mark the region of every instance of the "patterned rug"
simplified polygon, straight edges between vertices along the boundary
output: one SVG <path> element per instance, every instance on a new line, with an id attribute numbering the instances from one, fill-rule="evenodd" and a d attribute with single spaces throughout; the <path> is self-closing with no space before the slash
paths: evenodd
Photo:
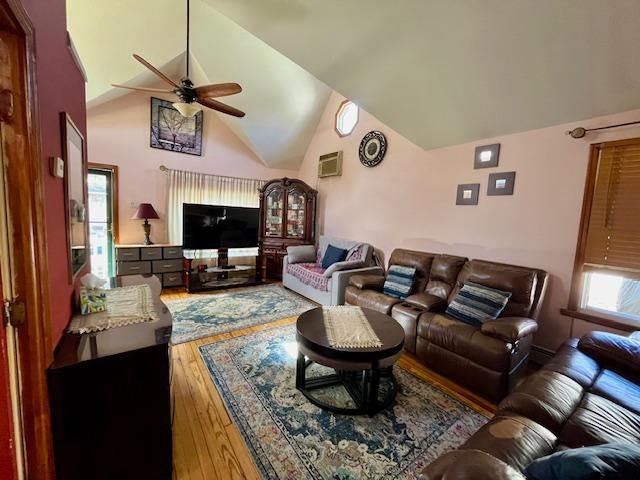
<path id="1" fill-rule="evenodd" d="M 177 344 L 205 337 L 298 315 L 316 306 L 298 295 L 285 289 L 278 285 L 264 285 L 245 289 L 238 291 L 206 295 L 199 294 L 180 299 L 163 301 L 173 315 L 173 324 L 172 343 Z"/>
<path id="2" fill-rule="evenodd" d="M 220 393 L 244 439 L 264 479 L 320 479 L 325 480 L 386 479 L 416 479 L 422 468 L 444 452 L 457 447 L 486 422 L 487 418 L 439 389 L 401 368 L 395 367 L 395 374 L 400 386 L 395 405 L 373 417 L 336 415 L 322 410 L 310 403 L 295 387 L 295 361 L 296 355 L 295 326 L 289 325 L 202 346 L 200 352 Z M 348 398 L 342 387 L 335 387 L 323 394 L 342 403 Z M 313 366 L 319 374 L 325 374 L 324 367 Z"/>

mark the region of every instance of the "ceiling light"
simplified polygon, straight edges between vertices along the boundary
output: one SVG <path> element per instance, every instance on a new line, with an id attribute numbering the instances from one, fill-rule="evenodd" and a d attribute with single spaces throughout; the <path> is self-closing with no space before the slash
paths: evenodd
<path id="1" fill-rule="evenodd" d="M 175 109 L 178 110 L 181 115 L 188 118 L 192 117 L 202 110 L 202 109 L 199 105 L 194 103 L 189 103 L 177 102 L 172 104 Z"/>

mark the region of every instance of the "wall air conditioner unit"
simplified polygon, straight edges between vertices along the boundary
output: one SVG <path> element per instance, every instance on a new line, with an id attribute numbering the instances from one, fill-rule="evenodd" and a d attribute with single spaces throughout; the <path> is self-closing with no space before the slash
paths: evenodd
<path id="1" fill-rule="evenodd" d="M 343 151 L 339 151 L 319 156 L 318 178 L 333 176 L 340 176 L 342 173 L 342 163 Z"/>

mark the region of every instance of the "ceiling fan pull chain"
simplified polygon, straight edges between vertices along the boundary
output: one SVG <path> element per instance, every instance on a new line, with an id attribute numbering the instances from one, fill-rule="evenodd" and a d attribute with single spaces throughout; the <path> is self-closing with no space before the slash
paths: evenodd
<path id="1" fill-rule="evenodd" d="M 189 78 L 190 70 L 190 13 L 190 0 L 187 0 L 187 29 L 186 52 L 186 77 Z"/>

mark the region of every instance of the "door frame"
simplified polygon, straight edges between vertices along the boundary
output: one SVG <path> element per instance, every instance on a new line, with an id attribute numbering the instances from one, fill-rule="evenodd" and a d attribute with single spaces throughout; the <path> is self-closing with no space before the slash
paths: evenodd
<path id="1" fill-rule="evenodd" d="M 118 184 L 119 180 L 118 173 L 118 166 L 116 165 L 88 162 L 88 170 L 94 169 L 110 171 L 112 180 L 111 184 L 112 196 L 112 202 L 113 242 L 115 246 L 119 241 L 119 197 Z"/>
<path id="2" fill-rule="evenodd" d="M 97 170 L 110 173 L 110 182 L 109 184 L 111 192 L 110 196 L 111 202 L 111 224 L 112 229 L 111 233 L 112 239 L 112 246 L 110 255 L 110 259 L 112 263 L 109 267 L 109 272 L 113 271 L 113 275 L 115 276 L 115 247 L 118 243 L 119 239 L 119 214 L 118 205 L 119 201 L 118 190 L 118 166 L 114 165 L 99 163 L 95 163 L 89 162 L 87 168 L 87 175 L 91 174 L 91 170 Z M 88 239 L 91 251 L 91 229 L 90 214 L 87 222 L 89 233 Z"/>
<path id="3" fill-rule="evenodd" d="M 46 371 L 52 360 L 53 349 L 49 308 L 50 302 L 45 223 L 44 171 L 40 142 L 40 127 L 37 104 L 36 63 L 33 25 L 19 0 L 0 0 L 0 28 L 17 37 L 20 47 L 18 73 L 22 81 L 14 86 L 16 94 L 13 107 L 15 115 L 7 121 L 16 120 L 14 127 L 22 134 L 23 140 L 16 151 L 21 161 L 13 161 L 5 171 L 7 178 L 6 192 L 10 207 L 7 212 L 9 224 L 13 227 L 12 236 L 12 266 L 16 281 L 16 289 L 21 295 L 25 305 L 25 324 L 15 328 L 18 341 L 18 366 L 20 378 L 20 401 L 26 473 L 29 479 L 49 479 L 55 476 L 51 433 Z"/>

